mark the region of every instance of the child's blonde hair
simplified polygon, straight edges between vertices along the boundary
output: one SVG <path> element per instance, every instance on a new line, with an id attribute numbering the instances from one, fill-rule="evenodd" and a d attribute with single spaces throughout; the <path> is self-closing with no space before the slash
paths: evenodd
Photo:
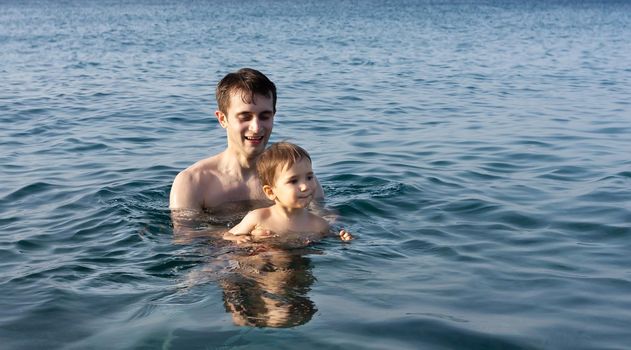
<path id="1" fill-rule="evenodd" d="M 296 163 L 305 158 L 311 162 L 311 159 L 307 151 L 299 146 L 288 142 L 280 142 L 272 145 L 263 152 L 257 159 L 256 166 L 261 185 L 267 185 L 271 186 L 274 184 L 277 175 L 280 170 L 291 167 Z"/>

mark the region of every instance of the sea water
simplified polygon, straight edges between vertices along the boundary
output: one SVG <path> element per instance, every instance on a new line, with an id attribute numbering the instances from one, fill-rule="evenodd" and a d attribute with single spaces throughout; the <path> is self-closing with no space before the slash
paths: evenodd
<path id="1" fill-rule="evenodd" d="M 4 1 L 0 2 L 0 345 L 4 349 L 217 349 L 221 348 L 330 349 L 626 349 L 631 343 L 631 66 L 631 3 L 624 1 L 285 1 Z M 259 251 L 235 248 L 220 241 L 215 234 L 235 223 L 243 213 L 172 216 L 167 204 L 174 175 L 194 162 L 223 150 L 226 135 L 214 119 L 214 86 L 222 76 L 241 67 L 259 68 L 278 85 L 279 99 L 272 141 L 290 140 L 308 149 L 327 197 L 326 207 L 338 213 L 337 222 L 357 235 L 350 245 L 330 238 L 306 248 Z"/>

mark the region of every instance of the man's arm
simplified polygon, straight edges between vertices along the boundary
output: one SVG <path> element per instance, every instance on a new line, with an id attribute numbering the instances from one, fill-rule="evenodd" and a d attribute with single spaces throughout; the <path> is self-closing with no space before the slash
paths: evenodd
<path id="1" fill-rule="evenodd" d="M 309 208 L 311 212 L 319 216 L 324 218 L 331 223 L 336 222 L 338 214 L 325 207 L 325 203 L 323 190 L 317 178 L 316 179 L 316 183 L 317 187 L 314 193 L 314 200 L 310 203 Z"/>
<path id="2" fill-rule="evenodd" d="M 321 185 L 316 176 L 315 179 L 315 180 L 317 187 L 314 193 L 314 197 L 313 198 L 317 201 L 324 201 L 324 193 Z"/>
<path id="3" fill-rule="evenodd" d="M 198 185 L 191 173 L 185 170 L 179 173 L 174 180 L 171 189 L 169 207 L 171 210 L 171 217 L 173 225 L 174 242 L 184 244 L 190 242 L 199 232 L 195 230 L 196 222 L 193 218 L 202 210 L 201 200 L 198 194 L 199 191 L 195 191 Z"/>
<path id="4" fill-rule="evenodd" d="M 199 177 L 185 170 L 179 173 L 174 180 L 171 190 L 169 208 L 172 209 L 179 209 L 202 210 L 202 206 L 203 202 L 202 195 L 203 192 L 200 185 Z"/>

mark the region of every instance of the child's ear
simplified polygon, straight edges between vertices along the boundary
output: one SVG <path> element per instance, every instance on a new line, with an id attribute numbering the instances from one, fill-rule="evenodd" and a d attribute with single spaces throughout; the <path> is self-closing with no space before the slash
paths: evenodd
<path id="1" fill-rule="evenodd" d="M 222 112 L 218 110 L 215 113 L 216 116 L 218 121 L 222 127 L 223 128 L 225 129 L 227 126 L 227 116 Z"/>
<path id="2" fill-rule="evenodd" d="M 264 185 L 263 187 L 263 191 L 266 196 L 271 200 L 275 200 L 276 196 L 275 195 L 272 187 L 268 185 Z"/>

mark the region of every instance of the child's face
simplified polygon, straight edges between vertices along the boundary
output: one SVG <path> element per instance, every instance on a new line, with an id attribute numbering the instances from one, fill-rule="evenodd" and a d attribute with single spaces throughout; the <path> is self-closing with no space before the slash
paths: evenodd
<path id="1" fill-rule="evenodd" d="M 281 169 L 274 183 L 270 188 L 275 201 L 279 204 L 287 208 L 306 208 L 313 198 L 314 191 L 316 190 L 316 184 L 311 163 L 308 158 L 303 158 L 292 166 L 287 168 Z"/>

